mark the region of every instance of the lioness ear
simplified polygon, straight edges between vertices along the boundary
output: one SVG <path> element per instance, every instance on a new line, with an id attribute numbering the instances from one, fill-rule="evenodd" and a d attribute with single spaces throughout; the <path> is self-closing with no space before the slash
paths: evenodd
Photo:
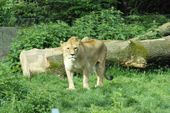
<path id="1" fill-rule="evenodd" d="M 77 44 L 81 44 L 81 39 L 77 38 L 79 37 L 73 36 L 74 40 L 77 42 L 79 43 Z"/>
<path id="2" fill-rule="evenodd" d="M 78 37 L 74 36 L 73 37 L 75 41 L 79 41 L 80 39 Z"/>
<path id="3" fill-rule="evenodd" d="M 60 41 L 60 46 L 62 46 L 64 42 L 62 41 Z"/>
<path id="4" fill-rule="evenodd" d="M 77 40 L 79 44 L 80 46 L 81 44 L 82 43 L 80 39 Z"/>

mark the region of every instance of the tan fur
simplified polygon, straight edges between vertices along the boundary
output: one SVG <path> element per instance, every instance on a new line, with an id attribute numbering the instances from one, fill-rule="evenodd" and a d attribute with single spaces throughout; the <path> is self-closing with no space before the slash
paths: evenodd
<path id="1" fill-rule="evenodd" d="M 90 72 L 94 69 L 94 67 L 96 68 L 97 80 L 96 86 L 103 86 L 104 73 L 105 69 L 105 61 L 106 57 L 107 49 L 103 42 L 99 40 L 92 39 L 81 41 L 76 37 L 71 37 L 69 40 L 61 45 L 63 53 L 64 61 L 65 68 L 68 80 L 69 87 L 67 88 L 71 90 L 75 88 L 73 80 L 73 76 L 74 72 L 83 72 L 83 87 L 88 89 L 89 87 L 88 80 L 89 82 L 89 76 Z"/>

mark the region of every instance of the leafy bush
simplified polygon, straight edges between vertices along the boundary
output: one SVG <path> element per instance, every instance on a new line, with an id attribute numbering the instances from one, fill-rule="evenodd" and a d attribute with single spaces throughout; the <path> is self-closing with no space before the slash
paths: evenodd
<path id="1" fill-rule="evenodd" d="M 116 39 L 117 37 L 117 33 L 116 35 L 117 29 L 123 22 L 123 18 L 121 16 L 121 12 L 114 9 L 110 9 L 112 10 L 104 10 L 97 12 L 93 12 L 90 14 L 80 18 L 81 19 L 77 19 L 73 25 L 72 30 L 74 35 L 78 36 L 82 38 L 83 37 L 89 36 L 90 37 L 94 37 L 98 39 Z"/>
<path id="2" fill-rule="evenodd" d="M 169 5 L 168 0 L 160 1 L 162 0 L 156 0 L 158 1 L 153 0 L 147 1 L 149 0 L 142 0 L 144 1 L 138 0 L 126 0 L 128 1 L 118 0 L 71 0 L 73 1 L 67 0 L 16 0 L 1 0 L 0 5 L 0 25 L 7 26 L 23 25 L 27 25 L 38 24 L 42 22 L 47 23 L 53 21 L 51 22 L 56 22 L 56 20 L 61 20 L 66 22 L 70 24 L 76 19 L 86 15 L 93 11 L 100 11 L 104 9 L 110 9 L 111 7 L 115 7 L 120 10 L 126 13 L 127 15 L 130 11 L 130 13 L 147 12 L 155 12 L 168 13 L 170 9 L 168 5 Z"/>
<path id="3" fill-rule="evenodd" d="M 65 23 L 63 22 L 60 22 L 56 23 L 52 23 L 46 24 L 34 25 L 34 26 L 23 29 L 20 30 L 16 39 L 12 45 L 10 50 L 10 54 L 8 56 L 8 60 L 10 63 L 11 68 L 15 70 L 18 70 L 20 65 L 19 62 L 19 55 L 21 51 L 21 50 L 25 49 L 26 50 L 34 48 L 40 48 L 38 49 L 46 48 L 55 47 L 59 46 L 60 40 L 66 40 L 70 35 L 69 36 L 70 31 L 70 27 Z"/>
<path id="4" fill-rule="evenodd" d="M 146 15 L 130 15 L 126 17 L 125 16 L 126 22 L 125 20 L 126 24 L 138 24 L 145 27 L 147 29 L 149 29 L 153 27 L 156 27 L 168 21 L 168 18 L 167 17 L 162 15 L 156 14 L 152 15 L 154 14 L 150 14 Z"/>
<path id="5" fill-rule="evenodd" d="M 136 25 L 136 29 L 140 29 L 142 27 L 144 28 L 140 30 L 142 30 L 140 34 L 136 36 L 140 39 L 152 39 L 159 38 L 163 35 L 154 30 L 159 26 L 169 21 L 169 18 L 165 17 L 167 16 L 159 15 L 129 15 L 131 16 L 127 16 L 126 19 L 126 23 L 129 27 L 134 25 L 135 27 Z M 134 30 L 134 32 L 136 31 L 138 30 Z M 138 26 L 140 27 L 137 27 Z"/>
<path id="6" fill-rule="evenodd" d="M 82 17 L 76 20 L 73 25 L 72 28 L 73 35 L 75 35 L 81 37 L 81 38 L 86 36 L 93 37 L 99 39 L 117 39 L 124 40 L 129 39 L 135 37 L 144 33 L 152 30 L 157 27 L 158 27 L 158 25 L 162 24 L 168 21 L 168 20 L 165 16 L 159 15 L 142 15 L 144 16 L 133 15 L 125 17 L 123 17 L 121 12 L 113 8 L 109 10 L 104 10 L 97 12 L 93 12 L 90 14 Z"/>
<path id="7" fill-rule="evenodd" d="M 11 26 L 18 25 L 26 25 L 28 26 L 35 23 L 38 24 L 42 22 L 48 22 L 53 21 L 51 22 L 56 22 L 56 20 L 61 20 L 67 22 L 71 24 L 74 19 L 75 21 L 75 19 L 85 15 L 92 11 L 98 11 L 106 8 L 110 8 L 111 7 L 117 3 L 117 0 L 111 1 L 107 1 L 81 0 L 71 0 L 73 1 L 67 0 L 21 0 L 18 1 L 14 0 L 2 0 L 0 3 L 0 12 L 0 25 L 8 25 L 6 26 L 13 25 Z"/>
<path id="8" fill-rule="evenodd" d="M 13 0 L 1 0 L 0 3 L 0 26 L 9 26 L 14 25 L 15 21 L 16 23 L 16 18 L 15 18 L 13 10 L 12 12 L 13 8 L 12 10 L 13 6 Z"/>

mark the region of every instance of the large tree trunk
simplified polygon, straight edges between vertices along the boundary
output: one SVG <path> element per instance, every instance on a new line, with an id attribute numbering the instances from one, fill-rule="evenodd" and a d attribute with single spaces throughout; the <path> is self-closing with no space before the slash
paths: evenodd
<path id="1" fill-rule="evenodd" d="M 109 62 L 123 64 L 121 65 L 127 66 L 140 68 L 144 68 L 152 63 L 170 63 L 168 62 L 170 59 L 170 36 L 169 36 L 158 39 L 146 40 L 139 41 L 137 40 L 119 41 L 113 41 L 115 40 L 108 41 L 104 41 L 106 46 L 107 46 L 108 51 L 107 55 L 107 59 Z"/>
<path id="2" fill-rule="evenodd" d="M 126 41 L 108 40 L 104 40 L 105 45 L 106 45 L 108 50 L 107 55 L 107 59 L 106 57 L 107 63 L 115 64 L 114 63 L 129 67 L 142 68 L 144 68 L 149 65 L 155 63 L 153 64 L 162 63 L 169 63 L 170 59 L 170 36 L 169 36 L 158 39 L 146 40 L 130 40 Z M 60 71 L 64 71 L 64 67 L 62 61 L 63 63 L 62 52 L 61 55 L 57 55 L 48 57 L 47 59 L 50 63 L 51 65 L 52 63 L 51 68 L 56 69 L 56 72 L 59 73 L 63 73 Z M 61 48 L 58 48 L 58 51 L 61 51 Z M 54 65 L 55 67 L 55 68 L 53 67 Z M 56 64 L 58 65 L 55 65 Z"/>
<path id="3" fill-rule="evenodd" d="M 130 40 L 125 41 L 111 40 L 103 40 L 103 41 L 107 47 L 108 51 L 107 52 L 107 59 L 106 57 L 107 63 L 105 64 L 109 63 L 113 64 L 116 63 L 124 66 L 131 67 L 140 68 L 144 68 L 149 65 L 155 63 L 155 64 L 160 63 L 167 63 L 167 65 L 170 61 L 170 36 L 166 36 L 170 34 L 170 23 L 166 23 L 158 28 L 154 31 L 144 34 L 146 37 L 151 34 L 151 35 L 157 33 L 167 37 L 163 37 L 159 39 L 142 40 L 138 40 L 138 37 Z M 58 54 L 46 56 L 48 61 L 50 65 L 49 69 L 54 71 L 60 74 L 64 72 L 64 68 L 62 54 L 61 47 L 57 47 L 59 48 L 54 48 Z"/>

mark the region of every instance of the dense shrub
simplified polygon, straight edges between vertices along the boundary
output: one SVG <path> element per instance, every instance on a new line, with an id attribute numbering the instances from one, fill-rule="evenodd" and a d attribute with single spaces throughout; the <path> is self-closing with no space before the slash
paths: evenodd
<path id="1" fill-rule="evenodd" d="M 30 25 L 35 23 L 38 24 L 42 22 L 50 22 L 50 21 L 54 22 L 57 20 L 61 20 L 66 22 L 70 24 L 76 19 L 86 15 L 93 11 L 100 11 L 104 9 L 110 9 L 111 7 L 115 7 L 125 13 L 125 15 L 129 14 L 136 14 L 140 12 L 145 12 L 156 13 L 154 12 L 168 13 L 170 10 L 169 6 L 170 2 L 167 0 L 162 0 L 164 1 L 159 0 L 155 1 L 156 0 L 142 0 L 144 1 L 138 0 L 70 0 L 20 0 L 1 0 L 0 5 L 0 25 L 6 26 L 25 25 Z"/>
<path id="2" fill-rule="evenodd" d="M 142 26 L 143 29 L 141 29 L 141 33 L 137 36 L 139 39 L 152 39 L 159 38 L 163 35 L 154 30 L 159 26 L 169 21 L 169 18 L 165 16 L 157 14 L 158 15 L 130 15 L 125 18 L 126 19 L 125 23 L 130 27 L 127 28 L 131 29 L 131 27 L 129 26 L 136 26 L 136 28 L 134 27 L 135 28 L 134 30 L 134 34 L 136 30 L 137 31 L 138 28 L 139 30 Z"/>
<path id="3" fill-rule="evenodd" d="M 76 35 L 82 38 L 86 36 L 93 37 L 100 39 L 116 39 L 117 37 L 117 28 L 121 26 L 122 26 L 123 20 L 123 18 L 121 16 L 121 12 L 114 9 L 110 9 L 112 10 L 104 10 L 97 12 L 93 12 L 90 14 L 80 18 L 81 19 L 77 19 L 73 25 L 72 30 L 74 35 Z"/>
<path id="4" fill-rule="evenodd" d="M 0 3 L 0 26 L 9 26 L 14 25 L 14 24 L 16 20 L 15 15 L 14 17 L 14 12 L 12 10 L 13 4 L 13 0 L 1 0 Z"/>
<path id="5" fill-rule="evenodd" d="M 81 0 L 37 0 L 18 0 L 20 1 L 12 0 L 2 0 L 2 2 L 0 2 L 0 12 L 0 25 L 4 25 L 8 26 L 13 25 L 11 26 L 18 25 L 30 25 L 35 23 L 37 24 L 41 22 L 50 22 L 50 21 L 54 22 L 57 20 L 61 20 L 67 22 L 71 24 L 74 19 L 75 21 L 75 19 L 85 15 L 92 11 L 98 11 L 103 9 L 112 7 L 113 5 L 117 3 L 117 0 L 111 1 L 107 1 Z"/>
<path id="6" fill-rule="evenodd" d="M 123 17 L 121 12 L 113 8 L 109 10 L 104 10 L 97 12 L 93 12 L 90 14 L 82 17 L 76 20 L 73 25 L 72 30 L 73 34 L 78 36 L 82 38 L 83 37 L 87 36 L 92 37 L 99 39 L 118 39 L 123 40 L 135 37 L 136 36 L 142 34 L 147 31 L 149 30 L 153 30 L 154 28 L 158 27 L 158 25 L 162 24 L 168 21 L 168 20 L 165 16 L 159 15 L 143 15 L 139 16 L 137 15 L 133 15 L 125 17 Z"/>
<path id="7" fill-rule="evenodd" d="M 126 19 L 125 23 L 128 24 L 138 24 L 145 27 L 146 29 L 150 29 L 152 27 L 157 27 L 157 26 L 162 24 L 168 21 L 168 18 L 167 17 L 162 15 L 156 14 L 152 15 L 154 14 L 148 14 L 144 15 L 130 15 L 124 18 Z"/>

